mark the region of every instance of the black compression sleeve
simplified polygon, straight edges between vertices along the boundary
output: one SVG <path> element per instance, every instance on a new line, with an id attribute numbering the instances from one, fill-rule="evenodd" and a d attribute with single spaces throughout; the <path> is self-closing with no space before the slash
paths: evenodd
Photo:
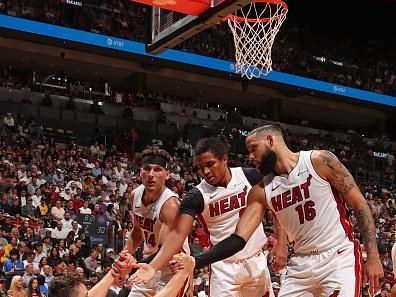
<path id="1" fill-rule="evenodd" d="M 184 214 L 188 214 L 194 217 L 199 214 L 203 212 L 204 208 L 204 199 L 201 192 L 196 188 L 194 187 L 193 189 L 189 191 L 183 199 L 180 206 L 180 215 Z"/>
<path id="2" fill-rule="evenodd" d="M 210 249 L 194 257 L 196 262 L 195 267 L 197 269 L 202 268 L 202 267 L 230 257 L 244 248 L 247 242 L 241 237 L 233 233 L 231 236 L 223 240 Z"/>
<path id="3" fill-rule="evenodd" d="M 254 168 L 242 168 L 243 171 L 251 186 L 253 186 L 257 184 L 263 180 L 263 176 L 260 172 L 260 171 Z"/>

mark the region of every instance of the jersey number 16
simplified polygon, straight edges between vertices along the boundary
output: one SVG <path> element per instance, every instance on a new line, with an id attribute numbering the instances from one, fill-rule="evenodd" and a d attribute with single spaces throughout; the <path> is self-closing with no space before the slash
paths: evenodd
<path id="1" fill-rule="evenodd" d="M 301 225 L 302 224 L 306 221 L 310 221 L 314 219 L 316 215 L 316 212 L 314 206 L 315 206 L 315 202 L 311 200 L 308 200 L 303 206 L 302 204 L 298 205 L 295 209 L 297 212 L 299 217 L 299 221 Z"/>

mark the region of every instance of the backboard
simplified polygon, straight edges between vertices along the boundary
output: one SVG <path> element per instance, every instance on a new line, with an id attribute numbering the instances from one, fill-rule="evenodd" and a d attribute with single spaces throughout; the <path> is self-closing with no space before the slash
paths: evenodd
<path id="1" fill-rule="evenodd" d="M 149 5 L 146 17 L 146 51 L 151 54 L 157 54 L 169 48 L 173 48 L 179 44 L 206 29 L 222 22 L 226 16 L 249 4 L 252 0 L 131 0 L 133 1 Z"/>

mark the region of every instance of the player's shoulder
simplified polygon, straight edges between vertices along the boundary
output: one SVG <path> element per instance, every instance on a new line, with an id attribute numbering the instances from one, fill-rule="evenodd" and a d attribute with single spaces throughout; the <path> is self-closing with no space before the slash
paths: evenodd
<path id="1" fill-rule="evenodd" d="M 178 197 L 176 196 L 171 196 L 164 202 L 161 209 L 172 210 L 178 211 L 180 206 L 180 202 Z"/>
<path id="2" fill-rule="evenodd" d="M 331 157 L 331 156 L 335 157 L 335 155 L 329 151 L 327 150 L 312 150 L 311 153 L 311 158 L 320 158 Z"/>
<path id="3" fill-rule="evenodd" d="M 201 191 L 196 187 L 194 187 L 194 188 L 187 192 L 184 198 L 182 199 L 180 209 L 180 214 L 188 214 L 194 217 L 198 214 L 202 213 L 204 209 L 205 205 L 205 202 L 204 197 Z"/>
<path id="4" fill-rule="evenodd" d="M 331 169 L 331 164 L 338 161 L 338 159 L 332 152 L 325 150 L 312 150 L 311 155 L 311 161 L 314 166 L 320 166 L 318 167 L 325 165 L 329 166 Z"/>
<path id="5" fill-rule="evenodd" d="M 142 193 L 144 189 L 144 185 L 139 185 L 139 186 L 132 190 L 129 194 L 129 199 L 133 199 L 139 195 L 139 193 Z"/>
<path id="6" fill-rule="evenodd" d="M 188 199 L 194 199 L 198 198 L 199 199 L 203 198 L 203 196 L 202 189 L 199 189 L 203 186 L 200 184 L 196 186 L 195 186 L 190 190 L 188 191 L 183 199 L 183 200 Z"/>

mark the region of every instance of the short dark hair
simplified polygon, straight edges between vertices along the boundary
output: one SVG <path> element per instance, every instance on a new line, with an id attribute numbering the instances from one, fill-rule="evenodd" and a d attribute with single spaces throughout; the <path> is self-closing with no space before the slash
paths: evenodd
<path id="1" fill-rule="evenodd" d="M 284 130 L 283 129 L 280 125 L 269 124 L 257 128 L 253 130 L 249 133 L 249 137 L 250 135 L 259 134 L 265 134 L 270 133 L 274 134 L 283 138 L 284 134 Z"/>
<path id="2" fill-rule="evenodd" d="M 33 249 L 35 249 L 40 246 L 42 246 L 44 245 L 40 242 L 35 242 L 33 245 Z"/>
<path id="3" fill-rule="evenodd" d="M 212 152 L 215 156 L 219 158 L 225 155 L 229 156 L 228 155 L 230 149 L 230 145 L 226 137 L 222 135 L 218 136 L 205 138 L 200 139 L 196 144 L 195 149 L 195 156 L 197 156 L 207 152 Z"/>
<path id="4" fill-rule="evenodd" d="M 144 150 L 143 150 L 141 158 L 143 159 L 147 156 L 159 156 L 162 158 L 168 163 L 170 162 L 171 158 L 170 154 L 165 150 L 162 149 L 148 148 Z"/>
<path id="5" fill-rule="evenodd" d="M 72 297 L 76 296 L 76 291 L 79 285 L 83 284 L 83 283 L 80 277 L 77 273 L 68 273 L 68 275 L 67 276 L 63 275 L 55 277 L 50 283 L 48 289 L 48 297 L 60 297 L 58 296 L 67 297 Z"/>
<path id="6" fill-rule="evenodd" d="M 44 276 L 40 274 L 40 275 L 37 276 L 37 280 L 39 285 L 44 285 L 45 283 L 45 277 Z"/>
<path id="7" fill-rule="evenodd" d="M 104 257 L 102 261 L 101 260 L 101 265 L 103 270 L 107 268 L 112 267 L 112 265 L 114 262 L 114 260 L 108 257 Z"/>
<path id="8" fill-rule="evenodd" d="M 15 256 L 19 257 L 19 250 L 17 248 L 13 248 L 12 250 L 11 248 L 10 254 L 9 252 L 10 256 L 17 255 Z"/>

